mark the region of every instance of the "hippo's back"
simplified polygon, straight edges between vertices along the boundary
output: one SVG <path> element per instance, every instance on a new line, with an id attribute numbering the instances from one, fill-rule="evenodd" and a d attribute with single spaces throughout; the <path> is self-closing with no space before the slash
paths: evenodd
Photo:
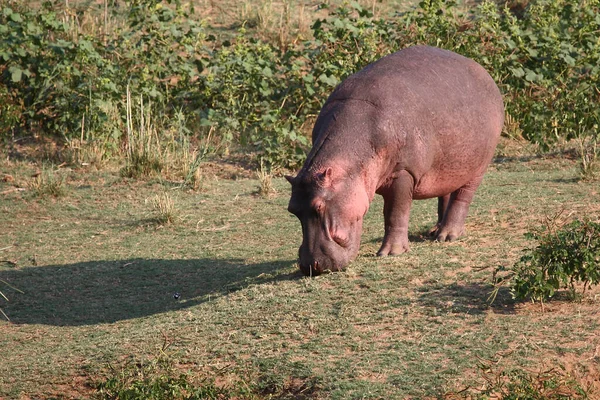
<path id="1" fill-rule="evenodd" d="M 503 100 L 499 90 L 490 75 L 475 61 L 446 50 L 424 46 L 415 46 L 390 54 L 344 80 L 330 96 L 321 113 L 327 113 L 331 106 L 338 110 L 353 107 L 358 103 L 377 111 L 377 125 L 369 132 L 348 132 L 349 135 L 371 135 L 370 142 L 382 152 L 390 152 L 389 156 L 397 162 L 396 169 L 408 170 L 416 179 L 415 198 L 425 198 L 439 196 L 450 192 L 476 177 L 483 174 L 492 157 L 502 129 L 504 118 Z"/>
<path id="2" fill-rule="evenodd" d="M 502 98 L 497 86 L 484 68 L 472 60 L 447 50 L 425 46 L 414 46 L 399 51 L 382 58 L 344 80 L 331 95 L 328 101 L 348 99 L 364 100 L 381 107 L 425 103 L 433 110 L 436 106 L 442 109 L 456 101 L 478 104 L 484 99 L 492 106 L 502 106 Z"/>

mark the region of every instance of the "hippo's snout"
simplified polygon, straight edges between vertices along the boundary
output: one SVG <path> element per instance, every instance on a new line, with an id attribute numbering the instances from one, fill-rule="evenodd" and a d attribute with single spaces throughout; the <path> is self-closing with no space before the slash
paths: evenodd
<path id="1" fill-rule="evenodd" d="M 329 272 L 334 272 L 343 271 L 350 260 L 343 248 L 335 249 L 335 255 L 331 255 L 324 252 L 309 251 L 302 245 L 299 250 L 299 267 L 305 276 L 317 276 Z"/>

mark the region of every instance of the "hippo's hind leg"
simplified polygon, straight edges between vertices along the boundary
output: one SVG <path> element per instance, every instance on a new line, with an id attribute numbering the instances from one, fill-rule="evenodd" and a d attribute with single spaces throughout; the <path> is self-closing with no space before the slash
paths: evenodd
<path id="1" fill-rule="evenodd" d="M 429 231 L 429 236 L 433 237 L 437 237 L 437 233 L 442 225 L 443 218 L 449 202 L 450 198 L 450 194 L 446 194 L 448 195 L 438 197 L 438 219 L 436 225 L 432 227 Z"/>
<path id="2" fill-rule="evenodd" d="M 414 183 L 413 177 L 407 171 L 401 171 L 398 176 L 394 179 L 390 185 L 379 189 L 377 193 L 382 195 L 384 199 L 384 211 L 385 233 L 382 245 L 377 254 L 378 256 L 397 255 L 409 251 L 408 226 Z"/>
<path id="3" fill-rule="evenodd" d="M 431 232 L 432 236 L 438 241 L 452 241 L 464 234 L 464 224 L 468 213 L 469 207 L 473 199 L 476 190 L 482 180 L 483 176 L 475 179 L 448 195 L 438 198 L 438 222 L 435 228 Z"/>

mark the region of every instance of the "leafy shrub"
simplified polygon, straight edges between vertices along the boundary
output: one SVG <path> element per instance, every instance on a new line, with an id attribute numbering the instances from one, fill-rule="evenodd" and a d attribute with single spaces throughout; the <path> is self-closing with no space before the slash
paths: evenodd
<path id="1" fill-rule="evenodd" d="M 254 149 L 270 168 L 286 167 L 295 168 L 302 163 L 309 143 L 306 133 L 328 95 L 340 81 L 381 56 L 412 44 L 428 44 L 455 51 L 478 61 L 490 72 L 504 93 L 507 112 L 514 124 L 514 130 L 549 150 L 557 141 L 576 138 L 597 142 L 600 135 L 600 42 L 596 39 L 600 25 L 600 0 L 532 0 L 518 16 L 488 0 L 463 13 L 454 1 L 424 0 L 408 11 L 384 18 L 376 18 L 366 9 L 355 3 L 329 9 L 328 15 L 312 23 L 312 38 L 283 47 L 259 39 L 243 27 L 233 40 L 219 41 L 176 0 L 138 0 L 125 3 L 113 1 L 113 18 L 120 21 L 105 35 L 87 33 L 60 13 L 65 3 L 58 0 L 46 1 L 39 10 L 9 0 L 0 14 L 0 133 L 3 137 L 33 128 L 45 134 L 96 141 L 112 148 L 107 154 L 119 149 L 126 133 L 126 87 L 136 97 L 141 95 L 155 103 L 156 120 L 177 123 L 177 114 L 185 115 L 186 131 L 206 135 L 211 132 L 226 145 L 237 144 Z"/>
<path id="2" fill-rule="evenodd" d="M 86 101 L 89 77 L 94 76 L 104 67 L 103 59 L 95 50 L 93 45 L 88 38 L 82 38 L 77 44 L 69 39 L 69 25 L 58 17 L 50 2 L 44 2 L 42 9 L 38 12 L 16 2 L 11 2 L 10 6 L 4 7 L 0 16 L 0 29 L 3 39 L 0 43 L 0 55 L 2 62 L 0 69 L 2 90 L 9 101 L 1 105 L 4 116 L 4 110 L 12 110 L 12 120 L 28 127 L 39 125 L 44 130 L 50 132 L 60 132 L 64 127 L 72 128 L 71 123 L 80 121 Z M 84 90 L 72 90 L 77 87 Z"/>
<path id="3" fill-rule="evenodd" d="M 186 15 L 179 6 L 175 10 L 155 0 L 138 0 L 130 3 L 126 29 L 118 29 L 108 38 L 81 33 L 74 24 L 59 16 L 60 1 L 45 1 L 39 10 L 24 6 L 17 2 L 10 2 L 0 15 L 0 32 L 4 38 L 0 43 L 0 95 L 9 101 L 2 104 L 3 123 L 7 124 L 3 111 L 10 110 L 11 126 L 19 125 L 25 129 L 39 127 L 42 134 L 55 134 L 66 138 L 79 137 L 81 132 L 101 132 L 113 135 L 117 141 L 124 132 L 126 89 L 162 103 L 161 114 L 172 115 L 185 101 L 185 95 L 202 68 L 201 50 L 204 39 L 202 27 Z M 122 110 L 116 117 L 112 111 L 115 107 Z M 105 124 L 114 127 L 109 132 L 105 132 Z"/>
<path id="4" fill-rule="evenodd" d="M 562 288 L 568 288 L 575 294 L 575 284 L 579 282 L 584 284 L 584 292 L 587 287 L 600 283 L 600 223 L 584 220 L 585 221 L 576 220 L 559 229 L 551 230 L 534 236 L 539 242 L 538 246 L 524 255 L 514 267 L 514 275 L 512 279 L 512 290 L 515 297 L 519 299 L 528 298 L 542 302 L 552 297 L 556 291 Z"/>
<path id="5" fill-rule="evenodd" d="M 270 166 L 297 167 L 302 161 L 307 142 L 306 138 L 300 134 L 296 125 L 297 117 L 282 112 L 291 90 L 287 77 L 292 66 L 287 63 L 290 59 L 286 59 L 279 49 L 267 43 L 254 39 L 248 39 L 242 28 L 234 44 L 229 43 L 214 52 L 199 83 L 201 88 L 194 100 L 200 109 L 201 125 L 213 128 L 220 132 L 221 140 L 256 146 L 262 153 L 261 158 Z"/>

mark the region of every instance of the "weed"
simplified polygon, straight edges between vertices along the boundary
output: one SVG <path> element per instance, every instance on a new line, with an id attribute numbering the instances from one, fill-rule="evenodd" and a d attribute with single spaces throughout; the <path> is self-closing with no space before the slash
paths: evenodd
<path id="1" fill-rule="evenodd" d="M 65 182 L 66 178 L 63 174 L 55 172 L 52 167 L 43 167 L 41 171 L 33 175 L 31 180 L 28 183 L 28 187 L 33 193 L 35 195 L 39 197 L 51 196 L 58 197 L 65 195 Z"/>
<path id="2" fill-rule="evenodd" d="M 204 146 L 201 152 L 197 151 L 193 152 L 189 160 L 193 160 L 187 162 L 184 171 L 184 185 L 191 186 L 194 190 L 198 190 L 201 186 L 202 182 L 202 173 L 200 168 L 201 164 L 204 160 L 210 151 L 211 140 L 213 129 L 212 127 L 209 131 L 205 141 Z"/>
<path id="3" fill-rule="evenodd" d="M 491 398 L 501 400 L 517 400 L 521 399 L 534 400 L 583 400 L 591 398 L 578 381 L 561 370 L 554 368 L 537 373 L 532 373 L 522 370 L 513 370 L 496 372 L 488 365 L 480 364 L 483 383 L 479 389 L 469 388 L 457 393 L 448 393 L 443 397 L 448 400 L 468 399 L 475 400 L 486 400 Z"/>
<path id="4" fill-rule="evenodd" d="M 599 143 L 600 137 L 581 137 L 577 139 L 579 142 L 580 172 L 581 178 L 586 181 L 592 181 L 599 177 L 600 171 L 600 148 Z"/>
<path id="5" fill-rule="evenodd" d="M 170 399 L 174 400 L 185 399 L 219 399 L 226 398 L 227 392 L 217 386 L 212 382 L 204 382 L 199 386 L 192 384 L 190 376 L 182 373 L 178 374 L 174 371 L 172 360 L 167 356 L 161 356 L 150 360 L 129 360 L 122 366 L 118 368 L 110 366 L 111 375 L 105 380 L 96 384 L 96 396 L 101 399 L 110 400 L 114 399 L 131 400 L 160 399 Z"/>
<path id="6" fill-rule="evenodd" d="M 273 186 L 272 179 L 272 173 L 269 169 L 265 167 L 264 163 L 261 159 L 259 170 L 255 172 L 258 180 L 259 180 L 260 186 L 259 184 L 258 194 L 263 197 L 269 197 L 277 192 L 276 191 Z"/>
<path id="7" fill-rule="evenodd" d="M 502 134 L 512 139 L 521 140 L 523 139 L 523 133 L 520 127 L 519 123 L 512 115 L 506 112 L 503 130 Z"/>
<path id="8" fill-rule="evenodd" d="M 161 194 L 159 194 L 152 198 L 150 202 L 152 207 L 155 214 L 155 220 L 160 224 L 171 224 L 176 222 L 178 213 L 177 212 L 174 201 L 171 197 L 166 191 Z"/>
<path id="9" fill-rule="evenodd" d="M 78 139 L 67 140 L 66 150 L 62 153 L 66 162 L 73 165 L 82 166 L 94 166 L 97 168 L 102 168 L 107 160 L 107 147 L 103 144 L 96 141 L 87 141 Z"/>

